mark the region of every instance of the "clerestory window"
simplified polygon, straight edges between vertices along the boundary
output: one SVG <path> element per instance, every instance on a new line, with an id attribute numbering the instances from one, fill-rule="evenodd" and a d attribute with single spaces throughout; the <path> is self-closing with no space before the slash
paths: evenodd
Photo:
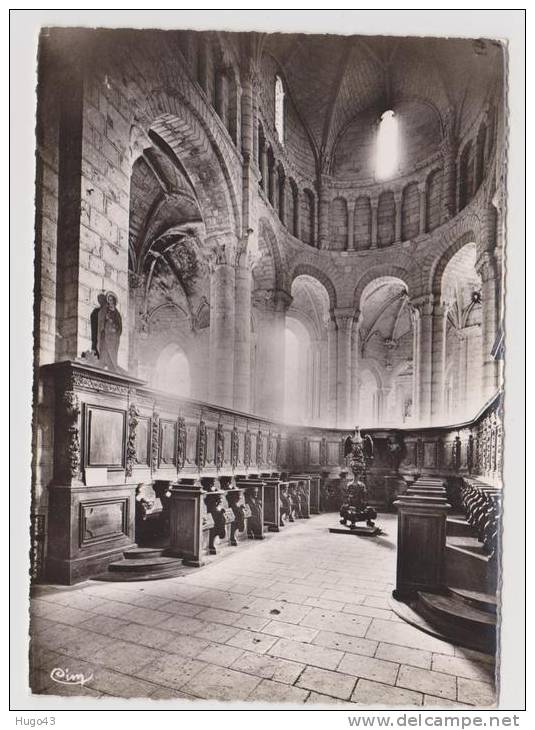
<path id="1" fill-rule="evenodd" d="M 394 111 L 388 110 L 381 115 L 376 142 L 376 178 L 379 180 L 385 180 L 390 178 L 398 171 L 399 165 L 399 144 L 398 121 Z"/>
<path id="2" fill-rule="evenodd" d="M 280 143 L 284 145 L 284 104 L 285 94 L 282 80 L 278 74 L 275 78 L 275 126 Z"/>

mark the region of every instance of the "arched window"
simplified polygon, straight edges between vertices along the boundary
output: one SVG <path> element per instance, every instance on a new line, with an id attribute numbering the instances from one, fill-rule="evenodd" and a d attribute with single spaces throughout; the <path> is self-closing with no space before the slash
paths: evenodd
<path id="1" fill-rule="evenodd" d="M 377 135 L 376 146 L 376 176 L 378 180 L 383 180 L 391 178 L 398 171 L 399 161 L 399 150 L 398 121 L 393 110 L 387 110 L 381 116 Z"/>
<path id="2" fill-rule="evenodd" d="M 280 143 L 284 145 L 284 102 L 285 94 L 282 80 L 278 74 L 275 78 L 275 126 Z"/>

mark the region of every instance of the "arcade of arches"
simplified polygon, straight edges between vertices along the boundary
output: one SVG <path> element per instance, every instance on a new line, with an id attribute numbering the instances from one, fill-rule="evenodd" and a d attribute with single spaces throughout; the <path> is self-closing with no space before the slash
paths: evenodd
<path id="1" fill-rule="evenodd" d="M 467 425 L 501 389 L 505 158 L 503 52 L 500 44 L 482 40 L 317 36 L 222 32 L 50 29 L 41 37 L 39 61 L 35 347 L 37 371 L 33 508 L 37 533 L 61 582 L 74 582 L 103 566 L 132 542 L 137 485 L 160 485 L 183 477 L 221 479 L 283 465 L 308 467 L 338 481 L 344 463 L 339 444 L 353 426 L 409 434 L 405 442 L 409 471 L 437 464 L 498 475 L 500 457 L 483 458 L 483 445 L 497 449 L 496 420 L 476 451 L 476 431 L 448 432 L 440 444 L 420 438 L 418 429 L 441 436 L 441 428 Z M 111 293 L 117 368 L 99 373 L 98 348 L 102 346 L 100 301 Z M 86 503 L 48 509 L 64 488 Z M 58 536 L 69 529 L 74 536 L 67 548 Z M 102 440 L 91 450 L 95 433 L 119 435 Z"/>

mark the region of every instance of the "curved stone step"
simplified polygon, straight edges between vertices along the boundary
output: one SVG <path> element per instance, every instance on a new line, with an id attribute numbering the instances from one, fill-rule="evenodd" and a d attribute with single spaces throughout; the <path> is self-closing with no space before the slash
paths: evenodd
<path id="1" fill-rule="evenodd" d="M 117 571 L 131 573 L 140 573 L 150 571 L 154 573 L 158 573 L 176 567 L 181 567 L 182 563 L 182 559 L 171 557 L 166 557 L 160 556 L 149 558 L 139 558 L 127 559 L 116 561 L 109 564 L 108 569 L 113 572 Z"/>
<path id="2" fill-rule="evenodd" d="M 495 595 L 488 593 L 449 586 L 450 592 L 455 596 L 457 596 L 467 604 L 477 608 L 480 610 L 495 616 L 497 608 L 497 600 Z"/>
<path id="3" fill-rule="evenodd" d="M 443 616 L 465 624 L 469 624 L 475 627 L 496 625 L 496 617 L 491 614 L 465 602 L 465 600 L 454 595 L 445 595 L 422 592 L 417 593 L 421 601 L 435 612 Z"/>
<path id="4" fill-rule="evenodd" d="M 163 548 L 148 548 L 138 547 L 130 550 L 125 551 L 123 554 L 126 559 L 137 559 L 135 560 L 154 558 L 161 557 L 164 551 Z"/>

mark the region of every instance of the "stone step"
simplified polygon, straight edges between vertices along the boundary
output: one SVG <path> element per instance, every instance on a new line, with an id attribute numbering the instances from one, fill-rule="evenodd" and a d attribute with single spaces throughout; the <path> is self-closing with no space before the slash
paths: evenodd
<path id="1" fill-rule="evenodd" d="M 123 553 L 125 558 L 135 560 L 145 559 L 161 557 L 164 552 L 164 548 L 148 548 L 138 547 L 127 551 Z"/>
<path id="2" fill-rule="evenodd" d="M 453 594 L 441 595 L 422 591 L 418 593 L 418 600 L 416 609 L 427 621 L 452 642 L 491 653 L 495 650 L 496 638 L 496 616 L 467 603 L 463 598 Z"/>
<path id="3" fill-rule="evenodd" d="M 497 609 L 497 602 L 496 595 L 488 593 L 449 586 L 451 594 L 458 597 L 469 605 L 479 609 L 480 610 L 495 616 Z"/>
<path id="4" fill-rule="evenodd" d="M 150 558 L 138 558 L 128 559 L 128 558 L 110 563 L 108 567 L 110 571 L 135 572 L 143 572 L 150 569 L 154 572 L 165 570 L 177 565 L 183 564 L 180 558 L 168 557 L 159 556 Z"/>

